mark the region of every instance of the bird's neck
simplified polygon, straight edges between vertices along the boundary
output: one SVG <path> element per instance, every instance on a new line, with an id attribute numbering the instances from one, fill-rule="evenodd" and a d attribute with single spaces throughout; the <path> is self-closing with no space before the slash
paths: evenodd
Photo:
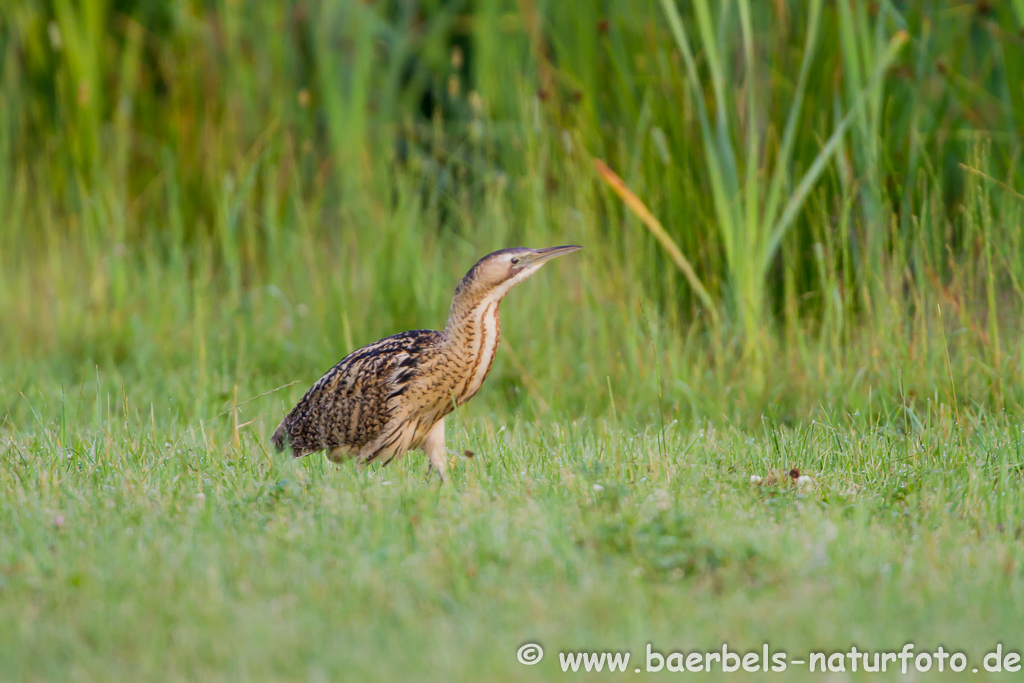
<path id="1" fill-rule="evenodd" d="M 455 384 L 453 391 L 458 403 L 465 402 L 478 391 L 493 363 L 500 336 L 500 326 L 499 305 L 506 291 L 493 290 L 488 292 L 459 292 L 453 302 L 444 334 L 449 352 L 448 357 L 452 359 Z"/>

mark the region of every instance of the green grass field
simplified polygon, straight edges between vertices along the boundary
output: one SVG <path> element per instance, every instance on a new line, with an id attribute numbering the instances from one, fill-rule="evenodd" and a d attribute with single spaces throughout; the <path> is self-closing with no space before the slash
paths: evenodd
<path id="1" fill-rule="evenodd" d="M 716 680 L 1014 680 L 1020 673 L 985 671 L 987 652 L 1024 653 L 1024 179 L 1024 2 L 694 1 L 263 2 L 13 1 L 0 6 L 0 681 L 384 680 L 491 681 L 648 678 L 646 652 L 769 651 L 809 662 L 812 652 L 963 652 L 967 673 L 851 671 L 810 674 L 807 663 L 780 672 L 667 672 Z M 406 329 L 443 326 L 456 282 L 480 256 L 505 246 L 583 245 L 510 293 L 502 306 L 502 348 L 481 393 L 449 418 L 450 483 L 428 480 L 422 453 L 369 470 L 273 454 L 268 435 L 310 384 L 351 349 Z M 625 673 L 562 673 L 559 652 L 630 652 Z M 516 652 L 530 642 L 544 646 L 544 660 L 526 667 Z"/>
<path id="2" fill-rule="evenodd" d="M 751 434 L 728 428 L 669 428 L 664 436 L 601 420 L 538 424 L 512 420 L 497 429 L 468 416 L 453 445 L 477 454 L 457 461 L 450 487 L 425 483 L 423 458 L 363 474 L 313 457 L 298 463 L 268 456 L 258 435 L 214 443 L 191 429 L 109 417 L 102 406 L 64 443 L 60 425 L 17 440 L 4 468 L 2 670 L 5 680 L 351 680 L 516 680 L 559 677 L 558 650 L 630 650 L 639 660 L 648 642 L 658 650 L 760 649 L 763 642 L 795 659 L 809 651 L 899 651 L 908 640 L 920 651 L 964 651 L 974 667 L 997 642 L 1018 648 L 1024 589 L 1020 538 L 1019 427 L 995 424 L 962 432 L 944 420 L 909 438 L 878 425 L 855 421 Z M 516 650 L 525 642 L 542 643 L 548 657 L 529 671 L 516 661 Z M 798 487 L 786 473 L 797 462 L 815 483 Z M 782 470 L 778 485 L 749 481 Z"/>

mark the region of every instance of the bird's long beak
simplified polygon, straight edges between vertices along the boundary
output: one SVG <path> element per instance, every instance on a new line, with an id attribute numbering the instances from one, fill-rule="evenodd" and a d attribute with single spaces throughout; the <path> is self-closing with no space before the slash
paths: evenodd
<path id="1" fill-rule="evenodd" d="M 580 250 L 583 247 L 575 245 L 566 245 L 532 250 L 520 258 L 522 266 L 535 266 L 564 255 Z"/>

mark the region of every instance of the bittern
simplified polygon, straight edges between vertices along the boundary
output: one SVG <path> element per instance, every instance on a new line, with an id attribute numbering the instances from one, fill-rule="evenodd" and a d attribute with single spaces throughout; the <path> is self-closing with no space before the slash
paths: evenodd
<path id="1" fill-rule="evenodd" d="M 394 335 L 350 353 L 315 383 L 276 429 L 271 441 L 280 452 L 288 444 L 297 458 L 323 449 L 334 463 L 354 457 L 358 463 L 378 462 L 386 464 L 409 450 L 423 448 L 429 460 L 428 469 L 436 469 L 443 482 L 447 467 L 444 417 L 478 393 L 493 363 L 500 336 L 499 303 L 512 288 L 534 274 L 546 261 L 581 249 L 574 245 L 538 249 L 514 248 L 497 251 L 482 257 L 457 285 L 444 331 L 414 330 Z"/>

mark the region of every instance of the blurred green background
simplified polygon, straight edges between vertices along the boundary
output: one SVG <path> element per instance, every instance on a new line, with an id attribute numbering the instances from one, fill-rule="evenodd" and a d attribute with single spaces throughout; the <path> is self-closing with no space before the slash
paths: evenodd
<path id="1" fill-rule="evenodd" d="M 18 394 L 55 398 L 60 388 L 99 380 L 149 405 L 188 394 L 172 414 L 185 423 L 294 380 L 311 381 L 353 347 L 407 328 L 442 326 L 455 283 L 477 258 L 496 248 L 579 243 L 586 251 L 552 267 L 505 302 L 504 347 L 481 403 L 498 414 L 619 415 L 649 423 L 661 416 L 756 422 L 767 411 L 786 422 L 829 411 L 1019 410 L 1024 393 L 1020 365 L 1024 262 L 1019 164 L 1024 123 L 1024 2 L 712 2 L 487 0 L 296 2 L 97 0 L 7 1 L 0 10 L 0 339 L 4 410 L 18 421 L 30 414 Z M 628 202 L 594 166 L 597 159 L 622 181 Z M 276 396 L 275 411 L 302 393 L 297 385 Z"/>
<path id="2" fill-rule="evenodd" d="M 675 650 L 823 651 L 963 648 L 975 667 L 996 644 L 1019 653 L 1024 602 L 1024 376 L 1024 178 L 1024 0 L 938 2 L 881 0 L 544 0 L 280 2 L 245 0 L 0 0 L 0 680 L 524 680 L 562 677 L 556 653 L 584 649 Z M 581 244 L 584 250 L 553 262 L 503 301 L 502 342 L 487 384 L 449 420 L 450 483 L 425 482 L 423 454 L 368 470 L 270 453 L 268 435 L 309 385 L 352 349 L 403 329 L 443 326 L 456 283 L 479 257 L 500 247 Z M 527 670 L 514 657 L 523 642 L 543 643 L 546 661 Z"/>

